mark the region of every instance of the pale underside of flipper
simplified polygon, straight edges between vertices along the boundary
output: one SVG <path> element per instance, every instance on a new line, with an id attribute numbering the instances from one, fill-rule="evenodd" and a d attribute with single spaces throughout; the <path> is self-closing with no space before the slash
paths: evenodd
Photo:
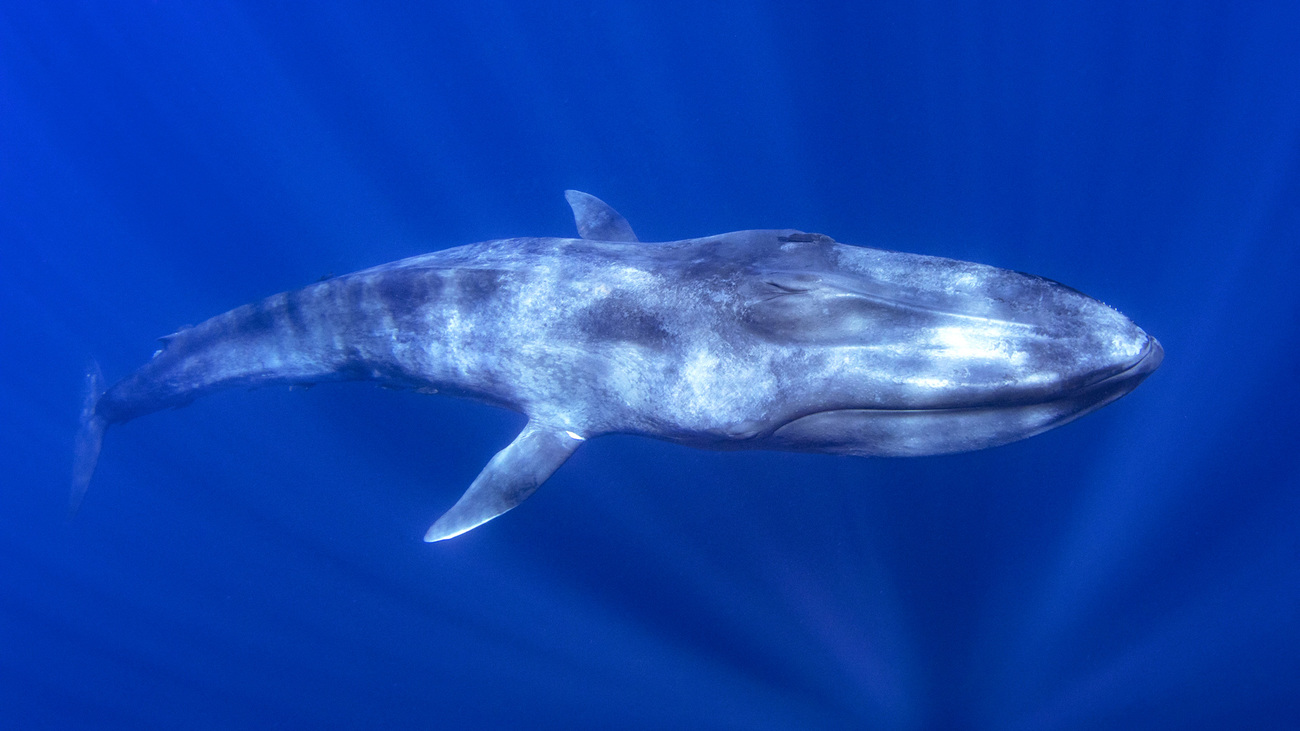
<path id="1" fill-rule="evenodd" d="M 572 209 L 579 234 L 583 239 L 605 241 L 613 241 L 636 242 L 638 239 L 626 219 L 610 206 L 595 196 L 576 190 L 565 190 L 565 196 Z"/>
<path id="2" fill-rule="evenodd" d="M 462 534 L 512 509 L 528 497 L 560 467 L 585 439 L 572 431 L 541 425 L 531 420 L 514 441 L 492 458 L 456 504 L 431 526 L 423 539 L 427 542 L 441 541 Z"/>
<path id="3" fill-rule="evenodd" d="M 74 463 L 69 508 L 70 515 L 75 514 L 83 499 L 95 470 L 107 424 L 106 420 L 97 414 L 98 403 L 104 391 L 103 376 L 97 363 L 91 362 L 87 368 L 85 390 L 79 428 L 74 447 Z"/>

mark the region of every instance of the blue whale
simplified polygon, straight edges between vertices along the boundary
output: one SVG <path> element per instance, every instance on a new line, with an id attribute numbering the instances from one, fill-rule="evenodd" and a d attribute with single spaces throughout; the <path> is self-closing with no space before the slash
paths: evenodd
<path id="1" fill-rule="evenodd" d="M 430 527 L 426 542 L 457 536 L 511 509 L 528 497 L 586 440 L 608 433 L 638 434 L 702 448 L 786 450 L 868 456 L 920 456 L 980 449 L 1029 437 L 1093 411 L 1131 391 L 1163 361 L 1161 345 L 1119 312 L 1069 287 L 1041 277 L 964 261 L 841 244 L 825 235 L 794 230 L 750 230 L 663 243 L 640 243 L 626 219 L 594 196 L 567 190 L 580 238 L 511 238 L 451 248 L 337 277 L 248 304 L 167 336 L 152 360 L 105 391 L 98 368 L 91 369 L 77 442 L 71 501 L 75 510 L 90 483 L 106 428 L 229 387 L 363 380 L 399 388 L 469 397 L 525 413 L 529 422 L 513 442 L 495 455 L 456 503 Z"/>

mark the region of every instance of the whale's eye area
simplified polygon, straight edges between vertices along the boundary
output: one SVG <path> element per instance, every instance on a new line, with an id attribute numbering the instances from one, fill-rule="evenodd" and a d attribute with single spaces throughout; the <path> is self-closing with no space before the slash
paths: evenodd
<path id="1" fill-rule="evenodd" d="M 932 327 L 944 314 L 885 297 L 852 289 L 815 274 L 799 272 L 765 273 L 753 288 L 743 320 L 750 331 L 773 342 L 832 345 L 857 345 L 881 341 L 899 328 Z"/>
<path id="2" fill-rule="evenodd" d="M 773 273 L 764 278 L 763 283 L 774 296 L 805 293 L 814 290 L 821 279 L 815 275 L 804 273 L 793 274 L 783 273 Z"/>
<path id="3" fill-rule="evenodd" d="M 768 281 L 763 284 L 771 288 L 771 296 L 780 296 L 794 294 L 800 294 L 809 291 L 807 288 L 793 288 L 782 284 L 778 282 Z"/>

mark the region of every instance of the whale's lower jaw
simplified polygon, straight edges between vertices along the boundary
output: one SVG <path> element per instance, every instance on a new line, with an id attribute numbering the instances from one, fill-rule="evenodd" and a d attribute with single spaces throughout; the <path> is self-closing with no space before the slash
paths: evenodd
<path id="1" fill-rule="evenodd" d="M 843 409 L 818 412 L 793 420 L 777 429 L 761 443 L 763 448 L 874 457 L 922 456 L 971 451 L 998 446 L 1030 437 L 1095 411 L 1129 393 L 1161 364 L 1164 349 L 1153 338 L 1137 362 L 1126 369 L 1081 389 L 1042 402 L 968 408 L 898 410 L 878 409 Z"/>
<path id="2" fill-rule="evenodd" d="M 1074 401 L 1033 404 L 1014 407 L 930 410 L 840 410 L 821 412 L 800 418 L 779 428 L 762 445 L 770 449 L 877 457 L 925 456 L 979 450 L 1021 440 L 1065 423 L 1103 406 L 1121 395 L 1116 394 L 1107 400 L 1083 403 Z"/>

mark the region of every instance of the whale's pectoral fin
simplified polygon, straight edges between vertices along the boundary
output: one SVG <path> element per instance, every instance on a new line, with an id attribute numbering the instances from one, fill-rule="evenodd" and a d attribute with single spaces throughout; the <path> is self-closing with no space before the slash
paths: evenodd
<path id="1" fill-rule="evenodd" d="M 606 203 L 592 195 L 574 190 L 565 190 L 565 196 L 571 207 L 580 236 L 587 240 L 638 242 L 638 239 L 626 219 Z"/>
<path id="2" fill-rule="evenodd" d="M 92 361 L 87 368 L 85 392 L 79 427 L 75 443 L 75 454 L 69 508 L 69 514 L 75 514 L 83 499 L 95 470 L 107 424 L 106 420 L 96 412 L 98 403 L 104 392 L 103 377 L 98 364 Z"/>
<path id="3" fill-rule="evenodd" d="M 576 433 L 530 421 L 516 439 L 493 457 L 456 504 L 436 521 L 424 536 L 427 543 L 454 537 L 470 530 L 514 508 L 529 496 L 560 467 L 585 439 Z"/>

